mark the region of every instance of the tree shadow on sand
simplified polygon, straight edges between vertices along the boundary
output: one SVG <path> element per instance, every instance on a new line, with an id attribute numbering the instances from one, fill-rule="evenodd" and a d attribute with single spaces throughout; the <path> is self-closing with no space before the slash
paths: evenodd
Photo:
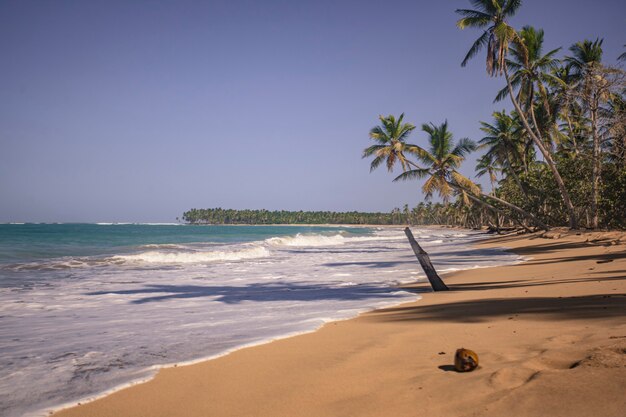
<path id="1" fill-rule="evenodd" d="M 605 294 L 576 297 L 533 297 L 485 299 L 429 305 L 418 305 L 392 308 L 373 312 L 369 317 L 374 320 L 389 321 L 442 321 L 468 323 L 484 322 L 498 318 L 506 318 L 514 320 L 516 316 L 525 315 L 533 319 L 540 320 L 558 319 L 564 320 L 613 318 L 626 318 L 626 294 Z"/>
<path id="2" fill-rule="evenodd" d="M 289 283 L 277 283 L 265 284 L 256 283 L 244 286 L 210 286 L 188 285 L 148 285 L 142 288 L 91 292 L 86 294 L 92 296 L 112 294 L 127 295 L 146 295 L 146 297 L 132 300 L 132 304 L 139 304 L 177 299 L 202 298 L 202 297 L 211 298 L 216 301 L 228 304 L 234 304 L 246 301 L 264 302 L 281 301 L 290 301 L 347 300 L 384 299 L 398 299 L 405 298 L 406 294 L 398 294 L 398 288 L 384 286 L 368 285 L 340 286 L 324 284 L 308 285 Z"/>
<path id="3" fill-rule="evenodd" d="M 612 276 L 610 277 L 599 277 L 596 279 L 582 278 L 560 279 L 538 280 L 516 280 L 496 281 L 461 283 L 453 284 L 449 285 L 450 289 L 456 291 L 478 291 L 498 289 L 532 287 L 566 284 L 582 283 L 592 281 L 604 281 L 608 282 L 613 281 L 621 281 L 626 280 L 626 276 Z"/>

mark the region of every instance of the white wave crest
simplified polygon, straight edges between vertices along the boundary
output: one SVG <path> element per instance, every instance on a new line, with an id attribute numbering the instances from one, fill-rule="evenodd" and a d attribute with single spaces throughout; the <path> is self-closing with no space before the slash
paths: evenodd
<path id="1" fill-rule="evenodd" d="M 366 236 L 348 237 L 342 234 L 330 235 L 311 234 L 311 235 L 298 234 L 294 236 L 282 237 L 275 237 L 266 240 L 266 243 L 276 246 L 303 247 L 314 247 L 335 246 L 358 242 L 382 241 L 397 240 L 401 240 L 405 239 L 404 236 Z"/>
<path id="2" fill-rule="evenodd" d="M 187 247 L 182 245 L 174 244 L 146 244 L 141 246 L 141 248 L 150 249 L 186 249 Z"/>
<path id="3" fill-rule="evenodd" d="M 234 261 L 246 259 L 262 258 L 271 256 L 271 252 L 267 249 L 263 247 L 256 247 L 247 249 L 235 251 L 210 251 L 188 252 L 175 252 L 149 251 L 131 255 L 119 255 L 112 258 L 128 262 L 138 262 L 168 264 L 178 264 L 201 263 L 225 261 Z"/>
<path id="4" fill-rule="evenodd" d="M 400 240 L 404 240 L 407 238 L 403 235 L 390 235 L 386 236 L 373 236 L 355 237 L 349 238 L 349 241 L 367 242 L 372 241 L 387 241 Z"/>
<path id="5" fill-rule="evenodd" d="M 346 238 L 340 234 L 330 236 L 314 234 L 316 235 L 309 235 L 297 234 L 296 236 L 284 237 L 276 237 L 267 239 L 266 243 L 277 246 L 304 247 L 312 247 L 331 246 L 342 245 L 346 242 Z"/>

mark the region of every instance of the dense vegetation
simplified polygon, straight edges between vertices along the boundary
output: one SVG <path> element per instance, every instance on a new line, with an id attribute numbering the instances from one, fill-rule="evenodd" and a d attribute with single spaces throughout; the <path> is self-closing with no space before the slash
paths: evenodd
<path id="1" fill-rule="evenodd" d="M 282 211 L 254 210 L 239 210 L 215 208 L 211 209 L 191 209 L 183 214 L 183 221 L 195 224 L 401 224 L 405 221 L 399 214 L 381 213 L 347 212 L 317 211 Z"/>
<path id="2" fill-rule="evenodd" d="M 342 224 L 361 225 L 365 224 L 384 225 L 454 225 L 472 228 L 480 227 L 480 210 L 476 207 L 427 202 L 429 203 L 421 203 L 412 209 L 406 204 L 403 209 L 395 208 L 389 213 L 343 212 L 321 211 L 279 211 L 257 210 L 240 210 L 216 208 L 210 209 L 192 209 L 184 213 L 182 219 L 186 222 L 194 224 L 332 224 Z"/>
<path id="3" fill-rule="evenodd" d="M 427 201 L 437 192 L 443 203 L 439 205 L 421 205 L 412 210 L 401 210 L 403 217 L 418 224 L 430 222 L 468 226 L 491 226 L 514 225 L 518 227 L 547 229 L 551 226 L 567 225 L 571 228 L 626 227 L 626 74 L 619 66 L 611 66 L 603 61 L 602 39 L 586 40 L 572 44 L 564 56 L 557 57 L 562 47 L 544 53 L 544 31 L 527 25 L 517 32 L 507 21 L 521 6 L 520 0 L 470 0 L 475 9 L 462 9 L 455 11 L 462 17 L 456 22 L 459 29 L 476 28 L 483 30 L 462 61 L 462 67 L 482 50 L 486 50 L 486 68 L 489 76 L 504 76 L 505 86 L 495 94 L 494 102 L 509 99 L 515 110 L 494 112 L 490 121 L 480 123 L 485 136 L 477 142 L 464 138 L 455 143 L 447 123 L 421 125 L 426 137 L 424 145 L 406 142 L 415 126 L 391 115 L 380 118 L 380 124 L 370 130 L 370 138 L 376 143 L 364 150 L 363 157 L 372 157 L 371 171 L 384 164 L 390 172 L 398 164 L 403 172 L 393 180 L 424 179 L 422 191 Z M 457 170 L 469 154 L 479 148 L 486 151 L 476 164 L 476 177 L 488 175 L 492 190 L 485 192 L 478 185 Z M 618 62 L 626 60 L 626 53 L 618 57 Z"/>

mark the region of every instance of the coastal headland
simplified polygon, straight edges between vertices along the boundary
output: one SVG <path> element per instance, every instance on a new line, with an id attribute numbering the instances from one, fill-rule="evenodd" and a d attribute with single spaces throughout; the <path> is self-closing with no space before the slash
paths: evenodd
<path id="1" fill-rule="evenodd" d="M 452 291 L 433 294 L 425 283 L 409 286 L 424 297 L 416 302 L 370 312 L 353 319 L 327 324 L 320 331 L 240 350 L 221 358 L 192 365 L 162 369 L 153 380 L 120 391 L 100 399 L 55 413 L 55 417 L 146 416 L 410 416 L 622 416 L 626 405 L 626 269 L 626 233 L 574 232 L 555 230 L 548 233 L 497 237 L 478 244 L 483 247 L 506 247 L 527 259 L 518 265 L 460 271 L 444 276 Z M 462 347 L 474 350 L 480 357 L 480 367 L 471 373 L 456 373 L 452 368 L 455 349 Z"/>

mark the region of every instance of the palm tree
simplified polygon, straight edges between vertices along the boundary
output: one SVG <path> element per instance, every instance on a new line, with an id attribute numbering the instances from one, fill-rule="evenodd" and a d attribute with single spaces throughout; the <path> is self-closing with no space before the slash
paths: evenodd
<path id="1" fill-rule="evenodd" d="M 501 170 L 497 165 L 494 159 L 493 155 L 486 154 L 477 160 L 476 171 L 476 177 L 479 178 L 485 175 L 488 175 L 491 185 L 491 194 L 495 194 L 495 184 L 497 180 L 497 172 Z"/>
<path id="2" fill-rule="evenodd" d="M 557 110 L 552 113 L 557 113 L 562 122 L 559 127 L 561 134 L 555 135 L 556 141 L 556 152 L 564 153 L 576 159 L 585 147 L 585 141 L 587 138 L 587 129 L 582 107 L 573 97 L 571 90 L 571 86 L 575 84 L 576 77 L 573 73 L 571 65 L 560 66 L 552 71 L 553 78 L 548 81 L 550 95 Z"/>
<path id="3" fill-rule="evenodd" d="M 594 229 L 598 227 L 598 211 L 599 183 L 601 166 L 600 145 L 600 139 L 598 129 L 598 113 L 600 106 L 602 85 L 606 82 L 602 78 L 601 72 L 602 48 L 603 39 L 598 39 L 594 41 L 586 40 L 576 43 L 570 47 L 571 56 L 566 56 L 565 61 L 571 69 L 575 84 L 574 88 L 578 90 L 587 109 L 590 117 L 592 142 L 592 174 L 591 225 Z"/>
<path id="4" fill-rule="evenodd" d="M 408 204 L 404 204 L 403 209 L 403 214 L 405 219 L 405 223 L 410 226 L 411 225 L 410 212 Z"/>
<path id="5" fill-rule="evenodd" d="M 448 129 L 448 122 L 446 121 L 439 126 L 432 124 L 422 124 L 422 130 L 428 134 L 430 146 L 428 150 L 423 149 L 417 156 L 419 160 L 425 164 L 427 168 L 421 168 L 417 165 L 412 163 L 414 169 L 404 172 L 393 181 L 415 178 L 428 178 L 423 185 L 422 190 L 426 199 L 431 199 L 435 191 L 446 203 L 455 192 L 451 182 L 472 190 L 477 191 L 476 185 L 457 171 L 465 156 L 476 149 L 475 143 L 467 138 L 463 138 L 455 145 L 453 141 L 453 135 Z"/>
<path id="6" fill-rule="evenodd" d="M 520 48 L 525 48 L 522 39 L 512 27 L 508 24 L 507 19 L 513 16 L 521 4 L 521 0 L 470 0 L 477 10 L 459 9 L 455 11 L 463 17 L 457 21 L 457 25 L 461 30 L 470 27 L 484 29 L 483 34 L 475 41 L 462 62 L 462 67 L 484 47 L 487 46 L 487 73 L 492 76 L 504 74 L 509 92 L 510 99 L 519 115 L 524 127 L 540 151 L 552 172 L 569 213 L 570 228 L 574 229 L 578 227 L 575 209 L 562 178 L 550 153 L 539 136 L 531 127 L 518 101 L 515 96 L 508 70 L 506 59 L 510 44 L 515 41 Z"/>
<path id="7" fill-rule="evenodd" d="M 609 102 L 607 107 L 602 109 L 601 116 L 606 122 L 603 133 L 608 139 L 609 146 L 608 153 L 608 158 L 614 162 L 620 163 L 622 167 L 626 169 L 626 97 L 619 95 L 615 95 Z"/>
<path id="8" fill-rule="evenodd" d="M 547 230 L 547 226 L 533 215 L 514 205 L 493 195 L 484 194 L 476 184 L 459 172 L 457 170 L 468 154 L 476 149 L 476 144 L 468 138 L 462 138 L 455 145 L 452 134 L 448 129 L 448 124 L 446 120 L 442 125 L 422 124 L 422 130 L 429 135 L 429 150 L 422 149 L 417 155 L 418 159 L 426 166 L 423 168 L 410 161 L 409 162 L 414 168 L 403 173 L 395 178 L 394 181 L 427 178 L 422 188 L 426 198 L 430 199 L 435 191 L 446 203 L 455 192 L 462 194 L 463 198 L 468 198 L 497 212 L 501 212 L 478 197 L 494 200 L 517 212 L 541 228 Z"/>
<path id="9" fill-rule="evenodd" d="M 481 122 L 481 130 L 487 135 L 479 140 L 480 145 L 479 148 L 487 148 L 487 155 L 493 158 L 494 162 L 501 166 L 506 174 L 511 175 L 524 195 L 528 194 L 518 175 L 518 170 L 523 169 L 527 172 L 530 155 L 526 155 L 531 148 L 526 146 L 520 135 L 521 131 L 516 118 L 510 116 L 504 111 L 492 113 L 494 120 L 492 124 L 485 122 Z"/>
<path id="10" fill-rule="evenodd" d="M 387 169 L 391 172 L 396 162 L 399 162 L 404 172 L 410 168 L 406 158 L 406 153 L 419 153 L 420 149 L 415 145 L 406 143 L 406 139 L 415 128 L 415 126 L 409 123 L 403 123 L 404 114 L 403 112 L 397 120 L 392 114 L 383 118 L 382 114 L 379 118 L 381 125 L 375 127 L 370 130 L 369 137 L 377 143 L 363 150 L 362 159 L 375 154 L 370 166 L 370 172 L 374 170 L 383 163 L 386 163 Z"/>
<path id="11" fill-rule="evenodd" d="M 461 29 L 468 27 L 486 28 L 482 35 L 475 41 L 462 62 L 463 67 L 477 54 L 485 47 L 487 48 L 486 70 L 489 75 L 493 76 L 501 73 L 505 65 L 505 58 L 510 44 L 517 36 L 515 30 L 507 24 L 507 18 L 513 16 L 521 4 L 521 0 L 471 0 L 472 4 L 479 10 L 459 9 L 455 11 L 463 17 L 456 24 Z"/>
<path id="12" fill-rule="evenodd" d="M 544 32 L 542 29 L 537 30 L 531 26 L 525 26 L 519 33 L 519 41 L 513 42 L 510 52 L 511 59 L 506 59 L 506 65 L 512 70 L 511 79 L 511 85 L 518 90 L 517 100 L 523 107 L 533 122 L 537 133 L 541 136 L 541 129 L 536 117 L 534 109 L 535 105 L 535 96 L 538 96 L 540 104 L 547 115 L 551 115 L 548 93 L 547 84 L 556 84 L 562 81 L 552 74 L 559 66 L 559 60 L 552 57 L 562 48 L 554 49 L 542 56 Z M 501 101 L 509 94 L 508 85 L 498 93 L 494 102 Z M 549 140 L 546 144 L 552 150 L 552 144 Z"/>

